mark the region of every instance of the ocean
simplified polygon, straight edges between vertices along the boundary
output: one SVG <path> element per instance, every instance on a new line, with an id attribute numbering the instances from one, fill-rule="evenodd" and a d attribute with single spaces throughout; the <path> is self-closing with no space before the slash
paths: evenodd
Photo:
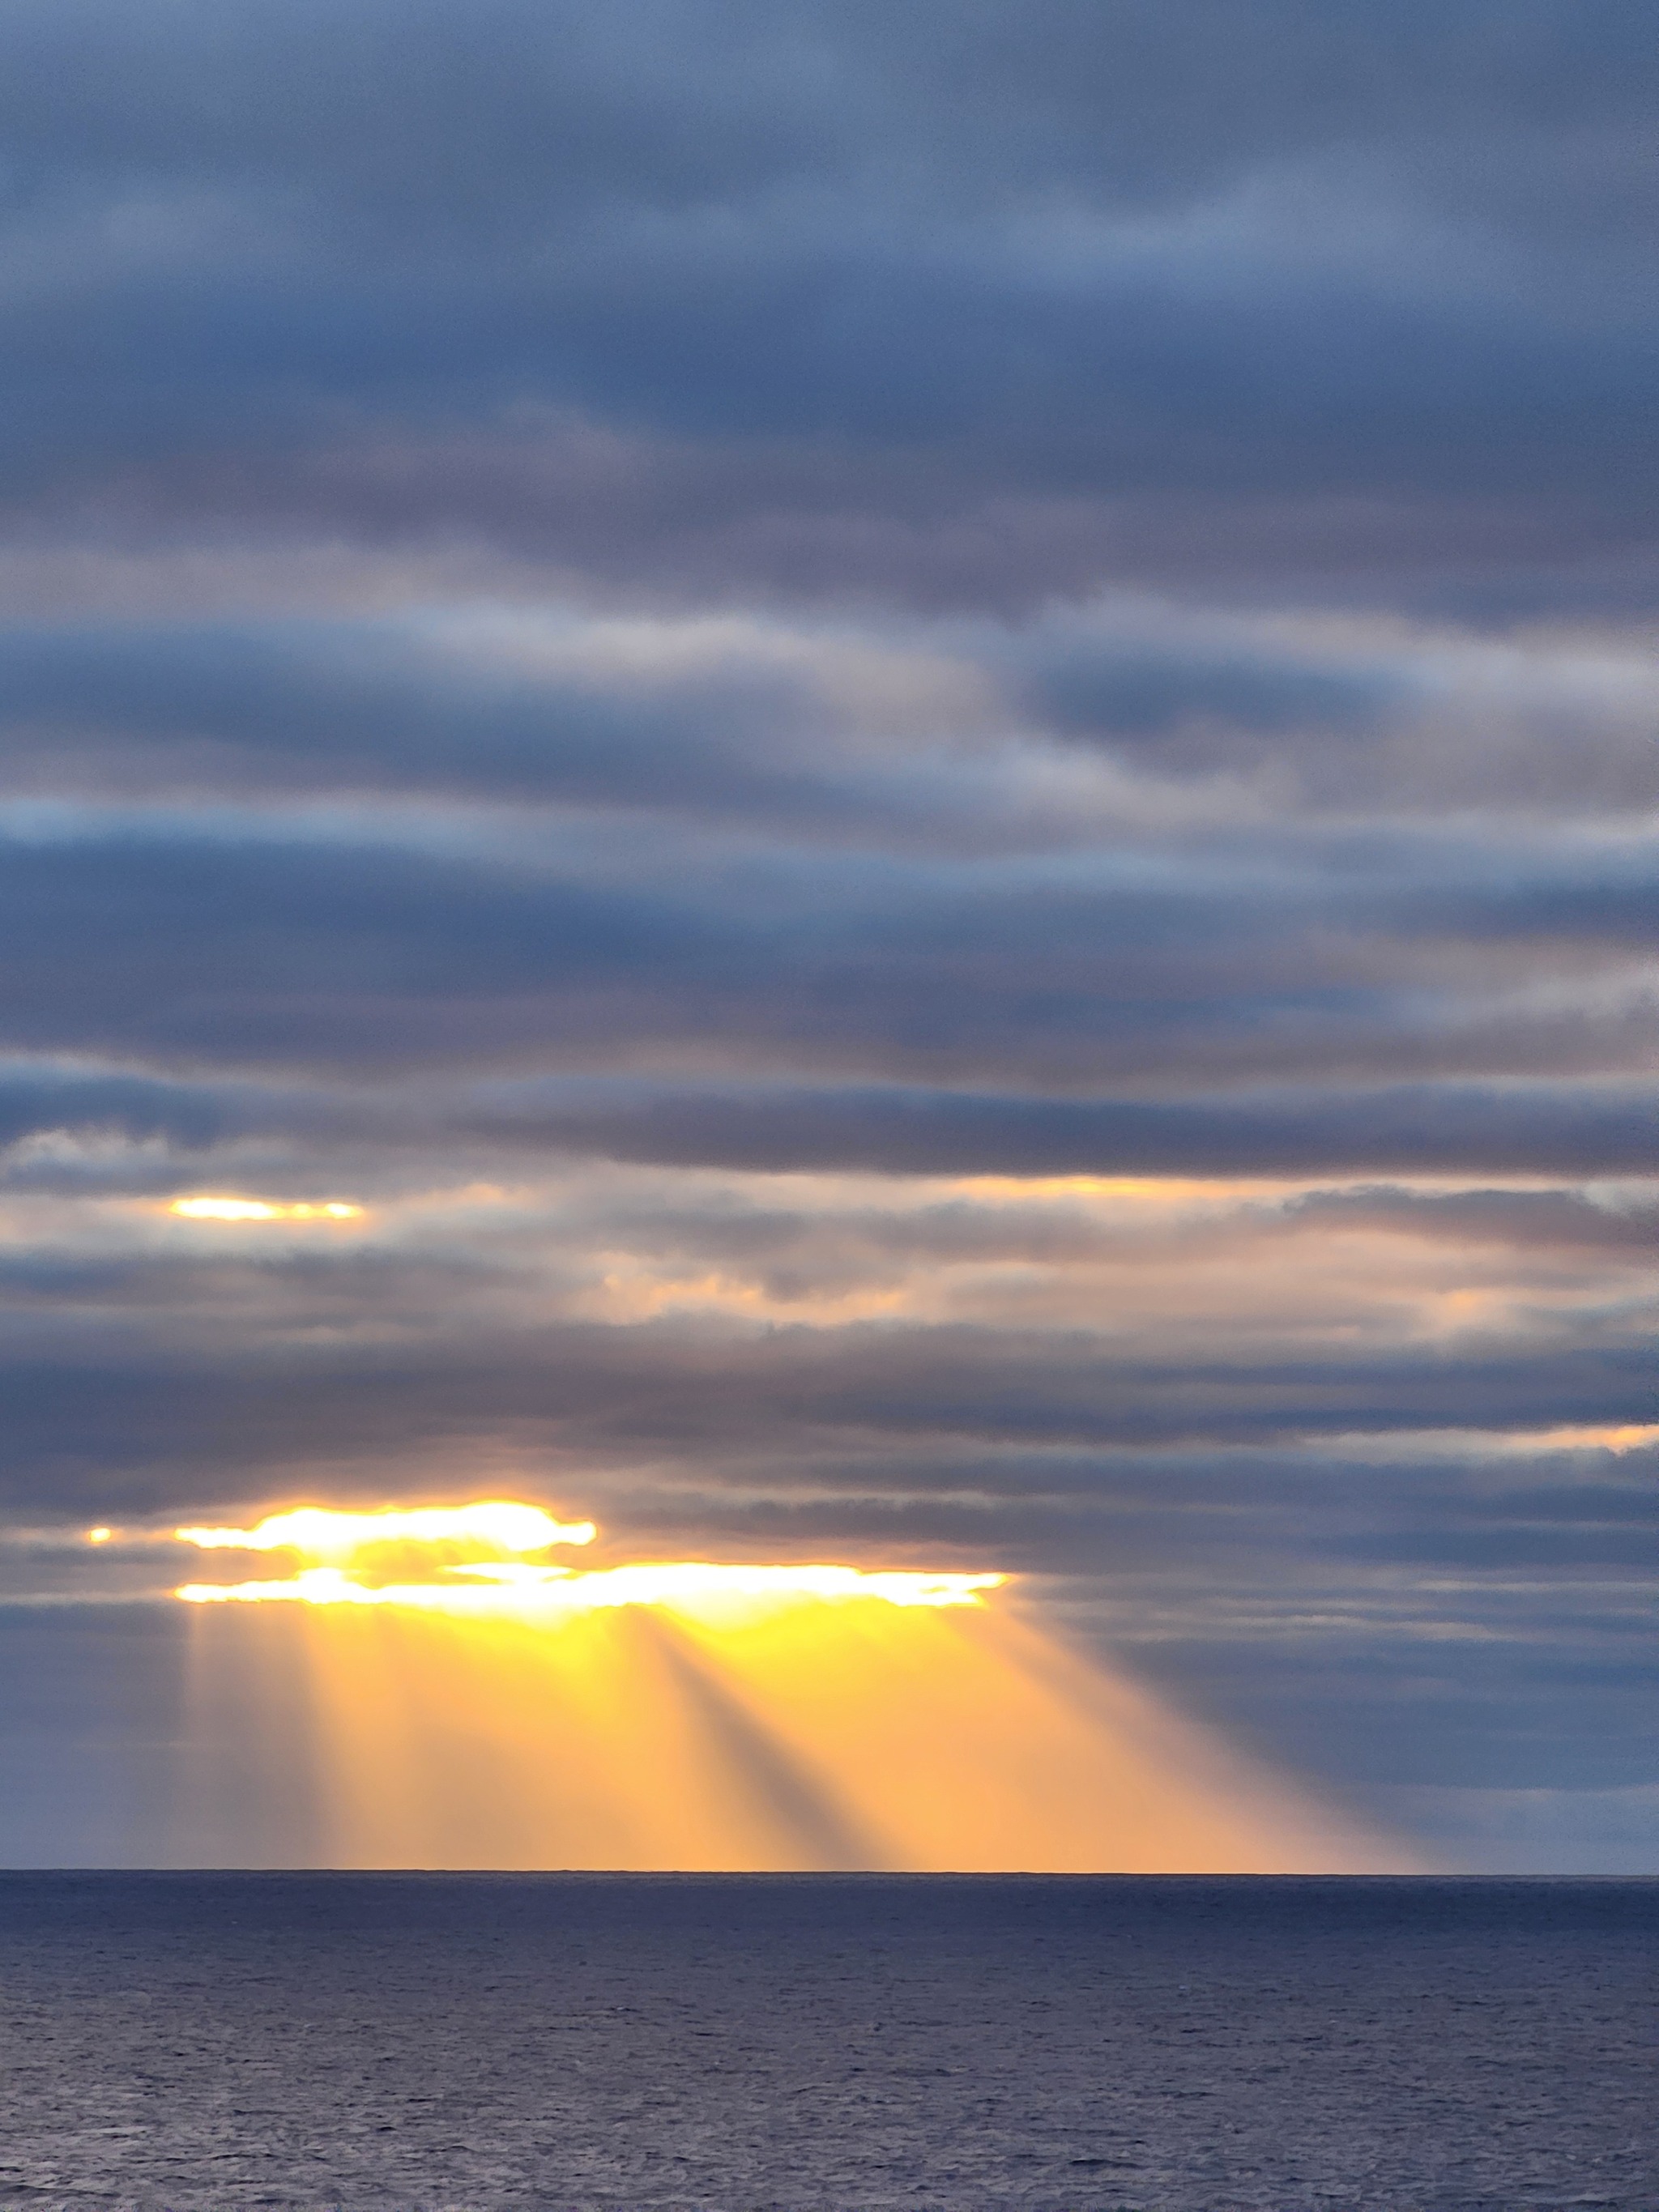
<path id="1" fill-rule="evenodd" d="M 1341 2206 L 1367 2212 L 1528 2212 L 1534 2207 L 1659 2208 L 1659 1882 L 1418 1879 L 123 1874 L 0 1875 L 0 2204 L 32 2209 L 339 2207 L 345 2212 L 472 2212 L 820 2211 L 1218 2212 Z"/>

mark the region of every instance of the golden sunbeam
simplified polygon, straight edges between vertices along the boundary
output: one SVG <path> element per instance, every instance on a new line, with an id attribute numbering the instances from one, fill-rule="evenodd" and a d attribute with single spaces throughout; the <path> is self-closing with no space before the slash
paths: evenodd
<path id="1" fill-rule="evenodd" d="M 195 1607 L 199 1666 L 217 1669 L 250 1608 L 268 1625 L 259 1642 L 278 1712 L 307 1715 L 307 1787 L 316 1798 L 319 1863 L 357 1867 L 1127 1871 L 1290 1871 L 1397 1866 L 1397 1856 L 1255 1772 L 1140 1692 L 1070 1655 L 997 1596 L 1006 1576 L 809 1565 L 640 1562 L 584 1571 L 534 1563 L 525 1553 L 594 1533 L 525 1506 L 489 1504 L 354 1515 L 313 1508 L 270 1516 L 250 1530 L 181 1530 L 202 1548 L 290 1549 L 300 1562 L 287 1578 L 185 1585 L 177 1595 Z M 457 1563 L 454 1543 L 495 1554 Z M 403 1572 L 376 1575 L 389 1547 Z"/>

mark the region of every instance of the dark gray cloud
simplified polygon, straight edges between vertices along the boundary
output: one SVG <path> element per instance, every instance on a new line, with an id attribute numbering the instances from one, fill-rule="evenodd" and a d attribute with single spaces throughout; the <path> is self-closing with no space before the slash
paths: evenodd
<path id="1" fill-rule="evenodd" d="M 1177 1098 L 1100 1102 L 913 1091 L 678 1093 L 659 1099 L 627 1092 L 499 1107 L 470 1124 L 481 1135 L 546 1146 L 592 1149 L 616 1158 L 788 1170 L 852 1169 L 921 1175 L 1275 1175 L 1328 1170 L 1468 1172 L 1483 1167 L 1515 1173 L 1651 1176 L 1659 1135 L 1647 1088 L 1590 1095 L 1546 1086 L 1446 1086 L 1201 1100 Z"/>
<path id="2" fill-rule="evenodd" d="M 1653 890 L 1627 867 L 1433 887 L 1408 865 L 1392 883 L 1340 872 L 1205 873 L 1107 862 L 1099 870 L 900 867 L 875 856 L 708 851 L 676 839 L 619 851 L 592 836 L 550 836 L 539 853 L 448 854 L 378 839 L 274 836 L 252 821 L 204 831 L 163 823 L 11 841 L 0 886 L 0 915 L 16 963 L 0 981 L 0 1015 L 16 1045 L 239 1067 L 555 1066 L 623 1070 L 657 1054 L 851 1077 L 1137 1091 L 1252 1081 L 1604 1073 L 1639 1069 L 1651 1042 L 1651 996 L 1638 967 L 1653 927 Z"/>
<path id="3" fill-rule="evenodd" d="M 1327 732 L 1376 723 L 1380 711 L 1396 702 L 1400 686 L 1383 672 L 1347 667 L 1328 670 L 1265 663 L 1260 659 L 1119 652 L 1078 657 L 1045 672 L 1040 704 L 1062 729 L 1117 738 L 1158 738 L 1199 720 L 1254 735 L 1314 728 Z"/>
<path id="4" fill-rule="evenodd" d="M 0 642 L 9 744 L 3 769 L 15 787 L 61 790 L 78 781 L 93 793 L 131 789 L 210 793 L 417 792 L 708 811 L 805 814 L 835 807 L 834 784 L 808 767 L 809 747 L 827 734 L 828 716 L 809 685 L 749 667 L 682 683 L 672 690 L 541 681 L 463 665 L 409 636 L 319 625 L 298 633 L 273 628 L 166 635 L 22 632 Z"/>
<path id="5" fill-rule="evenodd" d="M 146 1328 L 127 1279 L 106 1309 L 87 1297 L 76 1358 L 44 1359 L 40 1318 L 19 1316 L 8 1401 L 15 1407 L 3 1455 L 12 1513 L 44 1513 L 72 1501 L 76 1517 L 149 1515 L 257 1499 L 280 1481 L 373 1495 L 398 1464 L 410 1474 L 503 1443 L 540 1466 L 542 1482 L 584 1484 L 602 1510 L 613 1469 L 679 1464 L 696 1493 L 756 1480 L 787 1497 L 826 1450 L 884 1440 L 885 1463 L 860 1479 L 877 1492 L 902 1487 L 906 1447 L 945 1444 L 958 1454 L 948 1487 L 997 1487 L 983 1445 L 1097 1449 L 1218 1443 L 1288 1443 L 1312 1437 L 1648 1423 L 1655 1410 L 1645 1309 L 1577 1342 L 1474 1342 L 1459 1350 L 1382 1347 L 1370 1356 L 1316 1353 L 1286 1340 L 1224 1361 L 1123 1353 L 1088 1329 L 780 1328 L 763 1336 L 712 1322 L 505 1327 L 486 1310 L 445 1331 L 428 1307 L 399 1304 L 403 1272 L 363 1264 L 325 1283 L 289 1266 L 285 1306 L 273 1310 L 269 1284 L 233 1298 L 234 1275 L 188 1269 L 176 1285 L 201 1301 L 179 1311 L 179 1343 Z M 1032 1550 L 1012 1522 L 975 1519 L 980 1545 L 1015 1544 L 1020 1565 L 1062 1568 L 1066 1553 Z M 1110 1460 L 1090 1469 L 1088 1486 L 1109 1494 Z M 362 1320 L 356 1339 L 337 1320 L 353 1304 Z M 1368 1479 L 1386 1493 L 1400 1484 L 1383 1468 Z M 170 1288 L 165 1269 L 152 1278 L 157 1297 Z"/>
<path id="6" fill-rule="evenodd" d="M 1659 1218 L 1651 1201 L 1621 1206 L 1595 1203 L 1581 1192 L 1567 1190 L 1467 1190 L 1443 1194 L 1380 1187 L 1307 1194 L 1293 1201 L 1286 1215 L 1296 1222 L 1380 1227 L 1404 1235 L 1443 1238 L 1460 1244 L 1493 1244 L 1569 1249 L 1629 1251 L 1650 1261 L 1659 1233 Z"/>
<path id="7" fill-rule="evenodd" d="M 1321 513 L 1353 561 L 1431 582 L 1461 509 L 1495 506 L 1497 570 L 1559 572 L 1590 535 L 1626 561 L 1645 537 L 1652 340 L 1630 289 L 1651 211 L 1639 13 L 1626 6 L 1413 11 L 1384 33 L 1372 8 L 1071 7 L 910 9 L 897 25 L 849 4 L 776 15 L 749 5 L 528 9 L 311 11 L 252 5 L 143 25 L 105 5 L 15 13 L 7 94 L 12 279 L 29 312 L 9 343 L 14 497 L 222 514 L 308 514 L 325 532 L 363 526 L 376 500 L 404 533 L 504 532 L 618 580 L 650 576 L 664 520 L 688 558 L 723 563 L 733 584 L 878 589 L 990 593 L 1073 589 L 1118 572 L 1116 501 L 1196 501 L 1200 539 L 1231 513 L 1270 559 L 1274 510 L 1303 512 L 1291 561 L 1316 573 Z M 679 496 L 638 493 L 628 550 L 605 551 L 605 518 L 574 508 L 556 453 L 528 501 L 520 456 L 526 408 L 647 441 L 629 476 L 658 478 L 659 446 L 697 450 Z M 1002 564 L 972 540 L 1017 524 Z"/>
<path id="8" fill-rule="evenodd" d="M 665 1085 L 585 1079 L 470 1088 L 415 1084 L 365 1092 L 20 1067 L 0 1077 L 0 1132 L 13 1149 L 4 1175 L 10 1188 L 65 1188 L 136 1174 L 137 1188 L 182 1188 L 264 1139 L 258 1158 L 279 1191 L 319 1172 L 359 1174 L 376 1158 L 402 1179 L 432 1173 L 434 1160 L 512 1175 L 531 1157 L 587 1156 L 674 1166 L 937 1176 L 1182 1175 L 1280 1177 L 1324 1172 L 1646 1176 L 1655 1173 L 1659 1128 L 1646 1085 L 1457 1085 L 1336 1088 L 1121 1099 L 1060 1098 L 900 1086 Z M 1380 1223 L 1476 1239 L 1516 1231 L 1621 1244 L 1644 1232 L 1568 1194 L 1490 1193 L 1437 1199 L 1365 1192 L 1303 1200 L 1304 1218 Z M 42 1150 L 39 1140 L 62 1135 L 80 1149 Z M 99 1153 L 98 1139 L 124 1139 L 127 1150 Z"/>

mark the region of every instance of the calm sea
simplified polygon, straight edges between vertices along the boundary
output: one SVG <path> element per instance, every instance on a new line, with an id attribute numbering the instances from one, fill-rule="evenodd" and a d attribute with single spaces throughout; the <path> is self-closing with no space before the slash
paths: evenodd
<path id="1" fill-rule="evenodd" d="M 1336 2206 L 1397 2212 L 1522 2212 L 1536 2206 L 1659 2208 L 1659 1883 L 1482 1881 L 52 1874 L 0 1875 L 0 2205 L 204 2208 L 903 2208 L 1165 2212 Z"/>

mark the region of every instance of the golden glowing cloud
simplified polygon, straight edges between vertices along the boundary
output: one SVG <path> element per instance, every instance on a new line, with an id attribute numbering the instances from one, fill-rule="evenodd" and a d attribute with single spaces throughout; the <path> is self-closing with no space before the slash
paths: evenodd
<path id="1" fill-rule="evenodd" d="M 239 1223 L 341 1221 L 360 1218 L 365 1210 L 359 1205 L 341 1201 L 282 1202 L 234 1196 L 202 1194 L 177 1199 L 167 1209 L 172 1215 L 189 1219 Z"/>
<path id="2" fill-rule="evenodd" d="M 1633 1449 L 1644 1449 L 1659 1440 L 1659 1424 L 1636 1425 L 1560 1426 L 1548 1431 L 1522 1435 L 1518 1440 L 1522 1448 L 1549 1449 L 1601 1449 L 1620 1455 Z"/>
<path id="3" fill-rule="evenodd" d="M 312 1559 L 331 1563 L 383 1545 L 475 1545 L 509 1554 L 523 1554 L 559 1545 L 586 1546 L 598 1533 L 592 1522 L 559 1523 L 540 1508 L 495 1499 L 453 1507 L 384 1510 L 372 1514 L 307 1507 L 267 1516 L 252 1528 L 190 1527 L 176 1530 L 178 1539 L 203 1549 L 294 1550 Z"/>
<path id="4" fill-rule="evenodd" d="M 589 1572 L 528 1563 L 522 1555 L 562 1545 L 586 1545 L 598 1534 L 593 1522 L 560 1523 L 539 1508 L 503 1500 L 459 1506 L 356 1513 L 307 1507 L 268 1516 L 251 1528 L 191 1526 L 176 1530 L 178 1539 L 205 1550 L 293 1551 L 308 1563 L 284 1579 L 184 1585 L 175 1594 L 185 1602 L 379 1606 L 472 1617 L 510 1617 L 544 1626 L 578 1612 L 646 1605 L 711 1619 L 756 1613 L 794 1602 L 872 1600 L 902 1607 L 969 1605 L 1006 1579 L 999 1574 L 867 1572 L 845 1565 L 725 1565 L 698 1562 L 635 1564 Z M 417 1580 L 371 1573 L 375 1559 L 389 1554 L 425 1568 Z M 510 1556 L 457 1559 L 447 1555 L 458 1548 Z"/>
<path id="5" fill-rule="evenodd" d="M 726 1565 L 690 1562 L 633 1565 L 589 1572 L 490 1564 L 453 1566 L 445 1571 L 478 1580 L 366 1584 L 337 1566 L 309 1567 L 287 1580 L 185 1585 L 175 1595 L 187 1602 L 300 1602 L 311 1605 L 376 1605 L 471 1617 L 510 1617 L 530 1624 L 553 1623 L 574 1613 L 634 1606 L 652 1607 L 709 1620 L 748 1617 L 805 1601 L 831 1603 L 871 1600 L 898 1607 L 939 1607 L 977 1604 L 980 1592 L 1000 1587 L 1006 1578 L 1000 1574 L 866 1572 L 841 1565 Z"/>

